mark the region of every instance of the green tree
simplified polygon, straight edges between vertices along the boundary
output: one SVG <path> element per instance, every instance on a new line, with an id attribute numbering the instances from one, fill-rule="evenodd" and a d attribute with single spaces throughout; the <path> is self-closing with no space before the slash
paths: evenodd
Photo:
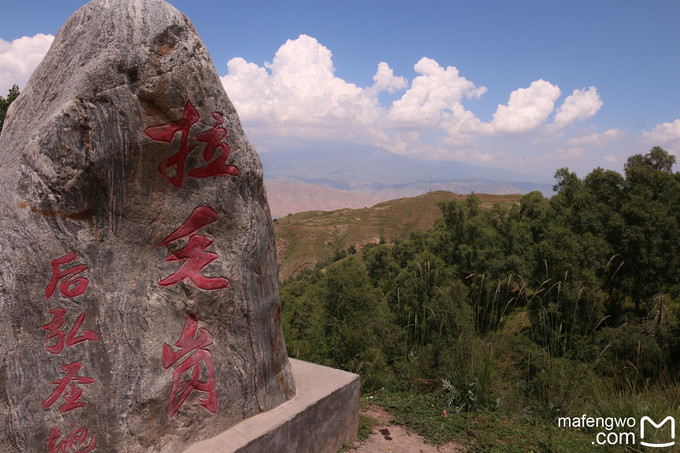
<path id="1" fill-rule="evenodd" d="M 597 168 L 584 178 L 584 187 L 588 195 L 586 200 L 584 212 L 580 219 L 583 224 L 583 230 L 604 238 L 608 241 L 615 250 L 620 249 L 621 234 L 623 230 L 623 220 L 621 213 L 623 198 L 624 178 L 617 172 Z"/>
<path id="2" fill-rule="evenodd" d="M 325 343 L 328 347 L 326 363 L 331 366 L 338 367 L 360 374 L 362 378 L 362 384 L 367 389 L 377 389 L 391 379 L 386 357 L 383 351 L 392 346 L 398 333 L 393 323 L 386 300 L 379 290 L 374 288 L 368 276 L 366 268 L 356 256 L 351 256 L 328 267 L 320 284 L 321 290 L 320 299 L 324 312 L 324 324 Z"/>
<path id="3" fill-rule="evenodd" d="M 9 106 L 20 94 L 18 86 L 15 83 L 10 89 L 7 98 L 0 97 L 0 133 L 2 130 L 7 111 Z"/>
<path id="4" fill-rule="evenodd" d="M 280 287 L 280 292 L 282 323 L 289 356 L 318 363 L 324 363 L 328 354 L 328 347 L 324 331 L 326 316 L 323 305 L 323 290 L 321 286 L 321 273 L 317 271 L 305 270 L 297 278 L 288 281 Z"/>
<path id="5" fill-rule="evenodd" d="M 621 239 L 622 252 L 625 262 L 622 270 L 627 291 L 634 300 L 636 312 L 640 314 L 640 302 L 648 302 L 656 295 L 666 292 L 677 293 L 680 281 L 677 271 L 680 261 L 680 174 L 671 171 L 676 159 L 660 147 L 655 147 L 645 155 L 638 154 L 630 157 L 624 167 L 625 179 L 623 194 L 622 216 L 625 224 Z"/>
<path id="6" fill-rule="evenodd" d="M 393 247 L 386 244 L 380 244 L 364 250 L 363 255 L 363 260 L 367 270 L 368 274 L 372 281 L 380 287 L 385 294 L 393 288 L 395 278 L 399 272 L 399 268 L 398 264 L 394 258 L 392 253 Z"/>
<path id="7" fill-rule="evenodd" d="M 496 210 L 482 209 L 480 199 L 473 193 L 463 201 L 456 200 L 445 202 L 439 204 L 443 214 L 443 220 L 437 223 L 434 238 L 431 242 L 432 249 L 448 264 L 457 269 L 461 278 L 472 274 L 492 273 L 494 279 L 502 269 L 505 255 L 503 249 L 504 241 L 499 231 L 499 214 Z"/>
<path id="8" fill-rule="evenodd" d="M 522 208 L 520 204 L 509 209 L 495 208 L 497 219 L 497 228 L 499 232 L 502 243 L 501 263 L 500 267 L 505 273 L 522 276 L 527 279 L 531 274 L 532 264 L 535 260 L 534 253 L 535 247 L 532 223 L 522 215 Z M 538 193 L 538 196 L 542 198 L 542 194 Z"/>

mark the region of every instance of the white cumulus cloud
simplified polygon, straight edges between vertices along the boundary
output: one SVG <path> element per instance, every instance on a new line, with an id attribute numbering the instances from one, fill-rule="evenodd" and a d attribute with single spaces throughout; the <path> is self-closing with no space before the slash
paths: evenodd
<path id="1" fill-rule="evenodd" d="M 225 89 L 236 106 L 244 123 L 254 126 L 256 135 L 258 124 L 266 128 L 268 134 L 314 138 L 352 138 L 362 140 L 382 138 L 382 134 L 374 125 L 381 114 L 377 96 L 379 90 L 395 90 L 404 85 L 406 81 L 395 76 L 387 64 L 380 64 L 374 80 L 375 89 L 364 89 L 335 76 L 331 51 L 312 37 L 302 34 L 296 39 L 287 41 L 276 53 L 272 62 L 260 67 L 241 58 L 234 58 L 227 63 L 229 73 L 221 79 Z"/>
<path id="2" fill-rule="evenodd" d="M 660 146 L 664 148 L 668 151 L 676 155 L 680 154 L 680 119 L 676 119 L 672 122 L 667 122 L 657 125 L 650 131 L 644 130 L 640 138 L 640 141 L 645 144 L 651 146 Z"/>
<path id="3" fill-rule="evenodd" d="M 442 67 L 434 60 L 424 57 L 413 66 L 418 74 L 410 84 L 404 77 L 397 76 L 386 62 L 379 63 L 371 86 L 363 88 L 336 77 L 331 51 L 312 37 L 301 34 L 297 39 L 289 40 L 279 48 L 271 62 L 260 66 L 240 58 L 233 58 L 227 63 L 228 73 L 222 79 L 223 84 L 250 133 L 257 136 L 322 139 L 346 139 L 384 146 L 390 149 L 403 148 L 401 140 L 396 138 L 397 131 L 425 132 L 437 129 L 449 134 L 450 142 L 469 140 L 470 134 L 489 128 L 463 107 L 461 101 L 465 98 L 478 98 L 486 91 L 486 87 L 479 87 L 460 75 L 455 67 Z M 388 107 L 383 107 L 378 100 L 379 92 L 405 92 Z"/>
<path id="4" fill-rule="evenodd" d="M 592 86 L 587 89 L 577 89 L 569 96 L 565 100 L 556 113 L 554 122 L 558 126 L 563 127 L 578 121 L 583 121 L 592 117 L 599 111 L 603 104 L 597 92 L 596 88 Z"/>
<path id="5" fill-rule="evenodd" d="M 433 159 L 451 159 L 475 162 L 512 162 L 524 165 L 544 153 L 549 144 L 562 139 L 559 150 L 540 160 L 551 166 L 557 160 L 582 160 L 590 148 L 603 146 L 626 135 L 617 128 L 598 134 L 591 127 L 569 132 L 564 126 L 589 119 L 603 106 L 596 89 L 592 87 L 575 90 L 556 108 L 561 92 L 558 86 L 542 79 L 511 92 L 505 105 L 499 104 L 491 122 L 482 122 L 468 106 L 467 101 L 481 98 L 488 90 L 465 78 L 456 67 L 443 65 L 431 58 L 423 57 L 414 64 L 415 76 L 410 80 L 396 74 L 386 61 L 378 63 L 371 85 L 362 87 L 336 76 L 332 52 L 313 37 L 301 35 L 284 43 L 276 52 L 271 61 L 260 65 L 241 58 L 233 58 L 227 63 L 228 73 L 222 77 L 223 85 L 237 109 L 250 138 L 263 150 L 297 146 L 303 142 L 340 141 L 381 146 L 395 153 Z M 507 145 L 508 135 L 514 135 L 512 147 L 527 145 L 524 155 L 519 159 Z M 392 93 L 387 102 L 379 93 Z M 575 132 L 581 136 L 570 138 Z"/>
<path id="6" fill-rule="evenodd" d="M 376 73 L 373 78 L 374 81 L 373 90 L 379 91 L 387 91 L 391 93 L 404 89 L 409 85 L 406 79 L 402 77 L 395 77 L 393 71 L 386 62 L 380 62 Z"/>
<path id="7" fill-rule="evenodd" d="M 238 57 L 230 60 L 227 65 L 229 74 L 221 79 L 233 102 L 238 103 L 241 118 L 249 122 L 271 121 L 273 117 L 273 102 L 271 94 L 269 75 L 266 69 Z"/>
<path id="8" fill-rule="evenodd" d="M 456 123 L 460 121 L 464 122 L 471 119 L 471 114 L 464 109 L 461 103 L 462 98 L 478 98 L 487 91 L 486 87 L 477 87 L 470 81 L 460 75 L 457 68 L 450 66 L 446 68 L 441 67 L 435 60 L 423 57 L 414 65 L 414 69 L 419 75 L 412 82 L 411 86 L 400 99 L 393 102 L 387 118 L 393 126 L 418 129 L 425 128 L 433 128 L 439 126 L 443 121 Z"/>
<path id="9" fill-rule="evenodd" d="M 21 90 L 26 84 L 32 73 L 47 52 L 54 39 L 52 35 L 38 34 L 31 37 L 25 36 L 9 42 L 0 39 L 0 96 L 6 96 L 12 85 L 17 84 Z"/>
<path id="10" fill-rule="evenodd" d="M 505 133 L 523 133 L 532 131 L 544 124 L 554 109 L 555 102 L 561 94 L 559 87 L 541 79 L 533 82 L 528 88 L 517 89 L 510 94 L 508 105 L 498 105 L 491 124 L 496 132 Z"/>

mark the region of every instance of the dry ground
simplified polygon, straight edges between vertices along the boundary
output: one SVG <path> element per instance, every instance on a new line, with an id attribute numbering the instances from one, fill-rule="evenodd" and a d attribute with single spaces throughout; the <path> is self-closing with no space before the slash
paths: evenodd
<path id="1" fill-rule="evenodd" d="M 437 446 L 426 443 L 422 437 L 414 433 L 409 432 L 405 427 L 389 424 L 393 416 L 379 406 L 369 406 L 362 410 L 362 414 L 378 420 L 379 424 L 374 428 L 371 434 L 364 442 L 356 445 L 348 451 L 354 453 L 461 453 L 466 451 L 462 445 L 453 443 Z"/>

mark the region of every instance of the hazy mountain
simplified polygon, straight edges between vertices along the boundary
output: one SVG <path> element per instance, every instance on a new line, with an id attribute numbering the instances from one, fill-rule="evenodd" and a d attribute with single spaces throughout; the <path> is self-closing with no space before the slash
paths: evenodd
<path id="1" fill-rule="evenodd" d="M 432 191 L 443 190 L 464 194 L 472 192 L 499 194 L 523 193 L 538 190 L 549 196 L 552 192 L 552 180 L 538 178 L 502 169 L 494 169 L 466 163 L 447 161 L 427 161 L 394 154 L 378 147 L 347 144 L 329 144 L 321 148 L 302 148 L 294 150 L 280 150 L 260 153 L 272 214 L 277 217 L 291 213 L 309 210 L 331 210 L 345 207 L 360 208 L 379 202 L 402 197 L 415 196 Z"/>

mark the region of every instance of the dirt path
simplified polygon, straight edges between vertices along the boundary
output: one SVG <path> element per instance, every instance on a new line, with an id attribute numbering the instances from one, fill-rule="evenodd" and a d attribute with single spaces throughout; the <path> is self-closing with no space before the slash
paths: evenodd
<path id="1" fill-rule="evenodd" d="M 354 453 L 382 453 L 386 452 L 393 453 L 461 453 L 466 451 L 462 445 L 454 443 L 446 444 L 438 447 L 427 443 L 422 437 L 414 433 L 409 432 L 405 427 L 389 424 L 393 416 L 379 406 L 368 406 L 367 409 L 362 410 L 362 414 L 378 420 L 380 423 L 373 430 L 370 436 L 362 443 L 357 445 L 348 451 Z"/>

